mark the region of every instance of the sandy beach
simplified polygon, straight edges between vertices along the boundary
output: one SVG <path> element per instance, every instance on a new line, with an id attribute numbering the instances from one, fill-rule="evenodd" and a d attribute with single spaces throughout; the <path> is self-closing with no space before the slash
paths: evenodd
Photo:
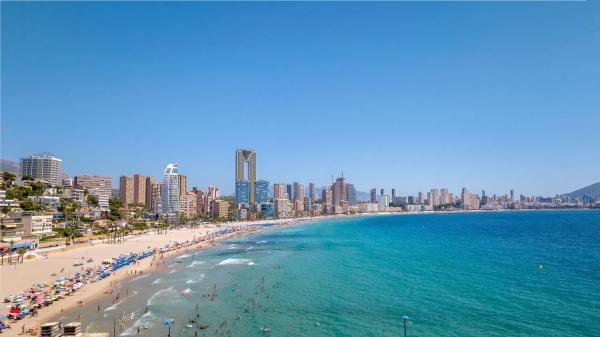
<path id="1" fill-rule="evenodd" d="M 16 336 L 21 334 L 22 328 L 39 328 L 41 324 L 48 322 L 86 302 L 107 294 L 110 289 L 111 285 L 138 276 L 142 273 L 158 267 L 161 259 L 192 250 L 196 250 L 211 245 L 216 241 L 226 239 L 270 227 L 258 226 L 267 223 L 277 226 L 286 226 L 330 217 L 317 217 L 313 218 L 239 222 L 218 225 L 211 225 L 195 228 L 170 229 L 165 233 L 158 234 L 154 232 L 132 236 L 121 243 L 96 242 L 92 244 L 64 251 L 58 250 L 50 252 L 35 253 L 36 259 L 27 259 L 21 264 L 5 265 L 0 266 L 0 295 L 2 299 L 10 295 L 22 291 L 35 283 L 46 283 L 50 284 L 59 277 L 72 275 L 88 266 L 96 265 L 105 259 L 133 252 L 137 252 L 150 248 L 158 248 L 174 242 L 182 242 L 200 237 L 205 237 L 224 229 L 233 229 L 233 232 L 194 245 L 173 250 L 150 258 L 144 259 L 118 270 L 109 277 L 91 284 L 87 284 L 79 290 L 55 303 L 50 307 L 40 310 L 35 317 L 28 316 L 16 322 L 9 322 L 12 328 L 3 331 L 2 336 Z M 83 262 L 84 266 L 73 266 L 73 262 Z M 3 307 L 0 312 L 4 313 L 8 310 Z M 94 261 L 88 263 L 89 258 Z"/>

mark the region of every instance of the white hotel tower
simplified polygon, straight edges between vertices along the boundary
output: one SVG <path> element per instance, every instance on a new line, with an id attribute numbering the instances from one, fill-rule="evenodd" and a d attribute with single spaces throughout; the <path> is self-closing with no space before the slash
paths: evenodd
<path id="1" fill-rule="evenodd" d="M 179 212 L 179 175 L 176 163 L 171 163 L 165 168 L 161 189 L 161 207 L 160 214 L 172 220 L 176 220 Z"/>

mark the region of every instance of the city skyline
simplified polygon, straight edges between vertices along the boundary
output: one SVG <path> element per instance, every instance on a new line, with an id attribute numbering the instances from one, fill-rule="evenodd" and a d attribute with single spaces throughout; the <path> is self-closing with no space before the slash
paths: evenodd
<path id="1" fill-rule="evenodd" d="M 590 2 L 578 4 L 558 3 L 539 11 L 534 4 L 500 3 L 476 3 L 466 10 L 457 4 L 443 4 L 432 13 L 425 4 L 395 3 L 338 7 L 334 4 L 279 5 L 241 4 L 235 8 L 222 4 L 188 3 L 165 7 L 159 4 L 95 3 L 64 5 L 2 2 L 2 20 L 3 48 L 1 158 L 14 160 L 47 150 L 63 160 L 62 170 L 70 175 L 111 176 L 116 187 L 120 176 L 138 174 L 161 177 L 161 167 L 176 161 L 189 178 L 188 186 L 220 185 L 224 194 L 233 195 L 231 148 L 252 148 L 261 154 L 257 179 L 290 183 L 295 181 L 325 186 L 343 171 L 359 191 L 367 192 L 373 187 L 395 188 L 398 195 L 412 194 L 443 186 L 457 194 L 464 185 L 471 190 L 554 196 L 600 181 L 598 174 L 600 140 L 595 135 L 600 116 L 596 113 L 600 51 L 593 13 L 598 5 Z M 160 136 L 170 136 L 177 141 L 163 142 Z M 57 133 L 56 126 L 66 126 L 66 132 Z M 24 138 L 24 124 L 30 130 Z"/>

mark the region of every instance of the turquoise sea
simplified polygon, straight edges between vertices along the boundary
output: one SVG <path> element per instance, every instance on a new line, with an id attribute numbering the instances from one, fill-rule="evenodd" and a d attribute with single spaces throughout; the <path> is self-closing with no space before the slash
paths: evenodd
<path id="1" fill-rule="evenodd" d="M 166 336 L 167 330 L 162 321 L 167 318 L 174 318 L 173 336 L 265 336 L 262 326 L 268 326 L 271 336 L 403 336 L 402 315 L 408 315 L 412 323 L 408 328 L 408 336 L 600 336 L 600 211 L 515 211 L 417 215 L 368 216 L 319 221 L 281 229 L 272 229 L 222 242 L 211 248 L 169 259 L 164 269 L 150 273 L 126 283 L 120 293 L 128 296 L 112 306 L 111 299 L 90 303 L 83 309 L 64 318 L 64 323 L 80 316 L 87 331 L 113 331 L 113 321 L 124 315 L 128 318 L 116 324 L 117 335 L 138 335 L 155 336 Z M 196 305 L 199 309 L 200 318 L 188 328 L 188 320 L 197 317 Z M 195 325 L 211 322 L 211 327 L 201 330 Z"/>

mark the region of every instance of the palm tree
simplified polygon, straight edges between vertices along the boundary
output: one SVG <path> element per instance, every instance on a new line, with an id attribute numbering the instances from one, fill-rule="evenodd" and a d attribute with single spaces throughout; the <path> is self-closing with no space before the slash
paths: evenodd
<path id="1" fill-rule="evenodd" d="M 12 260 L 13 248 L 14 242 L 15 244 L 14 240 L 11 239 L 9 247 L 9 251 L 8 260 L 9 265 L 12 264 Z"/>
<path id="2" fill-rule="evenodd" d="M 28 250 L 24 247 L 21 247 L 17 249 L 17 253 L 19 257 L 17 262 L 23 263 L 24 261 L 24 256 L 27 251 Z"/>

